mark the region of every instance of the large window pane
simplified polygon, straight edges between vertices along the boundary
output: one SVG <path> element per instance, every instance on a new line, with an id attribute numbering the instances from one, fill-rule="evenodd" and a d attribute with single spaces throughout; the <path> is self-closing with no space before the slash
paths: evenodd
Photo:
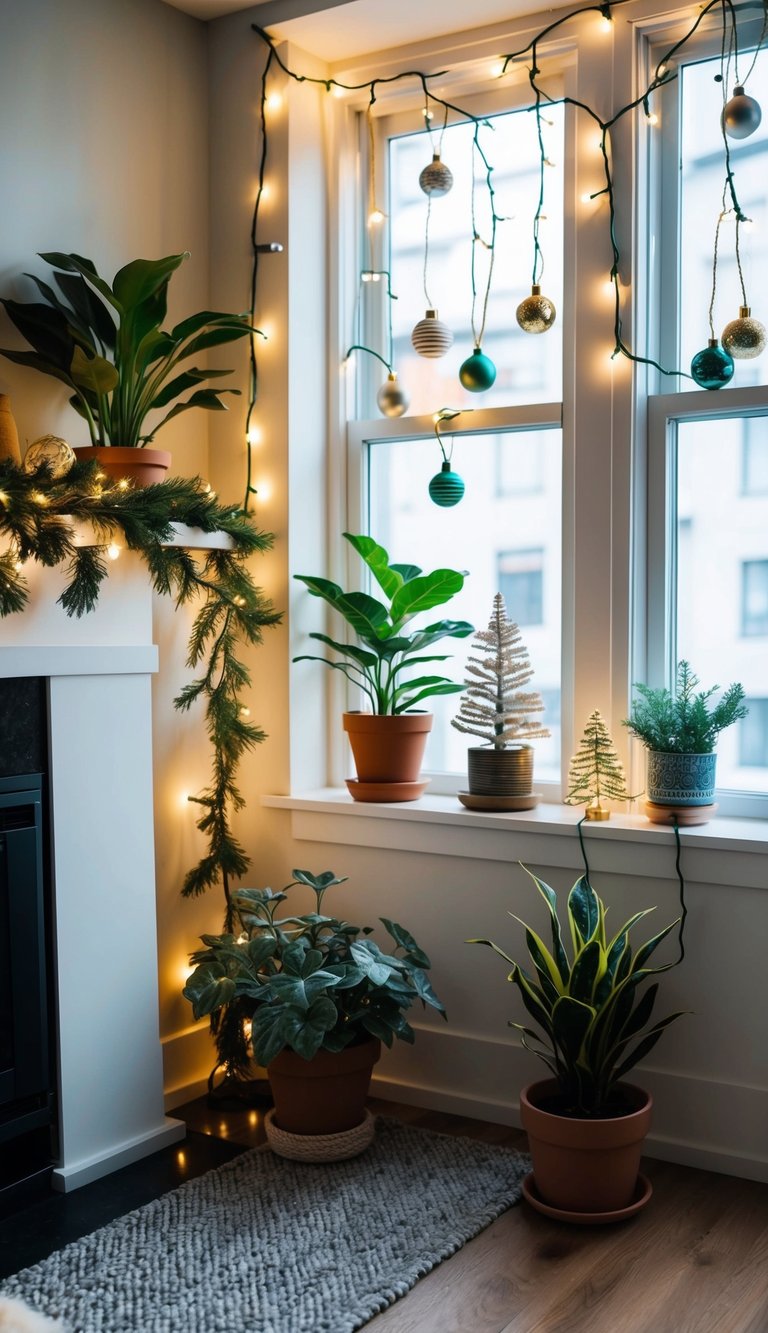
<path id="1" fill-rule="evenodd" d="M 720 125 L 721 85 L 713 80 L 720 70 L 720 58 L 682 67 L 681 75 L 682 93 L 681 178 L 682 200 L 681 233 L 681 369 L 687 369 L 694 354 L 706 346 L 709 335 L 707 314 L 711 295 L 715 229 L 722 206 L 725 172 L 723 140 Z M 768 116 L 764 115 L 759 129 L 743 140 L 729 139 L 731 164 L 740 205 L 752 222 L 740 226 L 740 251 L 747 293 L 755 317 L 766 322 L 765 294 L 768 289 Z M 732 211 L 721 224 L 714 319 L 715 336 L 719 337 L 727 323 L 738 316 L 742 299 L 735 256 L 736 227 Z M 766 355 L 757 360 L 737 360 L 733 385 L 766 383 Z M 760 90 L 768 87 L 768 50 L 759 54 L 746 91 L 764 102 Z M 741 53 L 739 64 L 744 73 L 752 63 L 752 53 Z M 697 388 L 691 381 L 682 380 L 680 388 Z M 725 209 L 733 209 L 727 193 Z"/>
<path id="2" fill-rule="evenodd" d="M 542 719 L 552 732 L 551 738 L 534 741 L 536 749 L 535 770 L 538 780 L 559 781 L 560 743 L 561 569 L 561 432 L 553 428 L 455 437 L 453 465 L 466 482 L 465 498 L 452 509 L 440 509 L 427 499 L 429 479 L 438 472 L 441 460 L 434 439 L 373 442 L 369 447 L 370 533 L 387 548 L 394 561 L 418 563 L 424 570 L 445 566 L 469 570 L 463 592 L 445 608 L 444 614 L 486 629 L 496 591 L 507 592 L 509 617 L 518 621 L 535 672 L 529 688 L 540 690 L 547 706 Z M 466 773 L 466 748 L 475 742 L 449 725 L 458 708 L 458 696 L 428 702 L 436 717 L 425 763 L 427 769 L 460 775 Z M 498 491 L 498 453 L 504 453 L 504 475 L 513 476 L 517 454 L 527 460 L 532 449 L 539 451 L 542 485 L 534 494 Z M 452 654 L 444 671 L 460 683 L 472 640 L 447 640 L 441 650 Z"/>
<path id="3" fill-rule="evenodd" d="M 678 427 L 677 606 L 677 655 L 688 659 L 705 687 L 742 682 L 755 715 L 722 733 L 718 742 L 718 787 L 768 793 L 768 769 L 758 761 L 763 751 L 763 699 L 768 677 L 768 493 L 743 493 L 740 466 L 744 419 L 722 418 L 710 421 L 681 422 Z"/>
<path id="4" fill-rule="evenodd" d="M 394 363 L 411 399 L 410 413 L 429 413 L 444 405 L 490 406 L 559 401 L 562 394 L 562 318 L 544 335 L 525 334 L 516 323 L 515 312 L 519 302 L 530 294 L 533 259 L 533 223 L 539 192 L 539 154 L 535 115 L 527 111 L 494 116 L 480 130 L 482 148 L 494 169 L 495 212 L 505 220 L 498 224 L 493 278 L 483 350 L 497 366 L 496 384 L 482 395 L 465 391 L 458 380 L 459 365 L 474 351 L 471 332 L 472 184 L 474 174 L 476 230 L 485 242 L 490 236 L 484 164 L 473 148 L 474 127 L 470 122 L 446 128 L 441 158 L 455 176 L 452 192 L 431 202 L 428 286 L 431 303 L 456 337 L 452 348 L 442 359 L 428 359 L 416 354 L 411 345 L 411 329 L 423 318 L 428 304 L 424 291 L 424 247 L 428 200 L 419 185 L 419 174 L 432 158 L 429 136 L 424 132 L 390 139 L 390 226 L 392 286 L 397 299 L 393 304 Z M 562 107 L 546 107 L 543 131 L 547 155 L 552 165 L 545 168 L 545 216 L 540 223 L 540 241 L 546 261 L 541 286 L 562 316 L 563 196 L 563 134 Z M 476 243 L 476 328 L 481 318 L 488 254 L 480 241 Z M 436 145 L 440 135 L 439 126 L 432 132 Z"/>

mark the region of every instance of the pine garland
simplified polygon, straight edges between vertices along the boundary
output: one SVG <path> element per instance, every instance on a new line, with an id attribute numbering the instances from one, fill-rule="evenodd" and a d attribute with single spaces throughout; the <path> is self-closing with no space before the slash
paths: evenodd
<path id="1" fill-rule="evenodd" d="M 498 592 L 494 598 L 493 609 L 487 630 L 477 632 L 471 646 L 482 656 L 470 656 L 466 668 L 466 690 L 462 697 L 459 712 L 451 724 L 459 731 L 477 736 L 500 750 L 511 742 L 549 736 L 549 731 L 537 720 L 528 718 L 528 714 L 544 711 L 544 703 L 537 691 L 524 692 L 522 688 L 534 674 L 517 623 L 509 621 L 503 596 Z"/>
<path id="2" fill-rule="evenodd" d="M 606 724 L 599 710 L 594 710 L 589 716 L 578 750 L 571 760 L 568 778 L 568 791 L 565 804 L 583 804 L 596 810 L 601 810 L 601 797 L 624 801 L 634 799 L 627 791 L 625 774 Z"/>
<path id="3" fill-rule="evenodd" d="M 143 558 L 155 592 L 173 598 L 177 608 L 198 596 L 202 601 L 191 630 L 187 666 L 202 669 L 200 676 L 183 687 L 173 704 L 184 712 L 200 697 L 205 701 L 206 730 L 214 751 L 210 785 L 193 799 L 204 810 L 196 825 L 208 840 L 208 851 L 186 875 L 182 895 L 198 896 L 221 880 L 226 902 L 225 930 L 231 929 L 230 879 L 242 877 L 250 861 L 230 826 L 231 813 L 242 808 L 244 801 L 234 779 L 244 753 L 265 739 L 265 733 L 249 721 L 240 698 L 251 682 L 249 671 L 239 656 L 240 645 L 261 643 L 263 627 L 276 625 L 282 617 L 254 583 L 246 563 L 251 555 L 270 550 L 274 537 L 257 529 L 252 519 L 235 506 L 221 506 L 200 479 L 173 478 L 143 489 L 107 481 L 95 462 L 76 463 L 64 478 L 54 479 L 46 466 L 30 474 L 6 460 L 0 464 L 0 535 L 10 542 L 0 556 L 0 617 L 24 611 L 29 596 L 23 565 L 31 559 L 47 567 L 65 565 L 68 583 L 58 600 L 68 615 L 80 617 L 94 608 L 111 563 L 105 558 L 107 546 L 116 539 Z M 224 532 L 232 539 L 232 550 L 209 550 L 199 561 L 187 549 L 168 546 L 178 522 L 209 533 Z M 90 523 L 97 537 L 97 545 L 77 545 L 77 523 Z"/>

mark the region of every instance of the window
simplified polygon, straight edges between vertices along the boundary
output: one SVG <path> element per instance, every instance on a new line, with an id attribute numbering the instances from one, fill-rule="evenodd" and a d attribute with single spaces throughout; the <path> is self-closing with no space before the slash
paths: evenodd
<path id="1" fill-rule="evenodd" d="M 542 624 L 544 616 L 543 581 L 544 572 L 543 568 L 544 554 L 543 548 L 528 549 L 500 552 L 497 557 L 497 585 L 504 598 L 510 618 L 523 628 Z"/>
<path id="2" fill-rule="evenodd" d="M 768 559 L 750 560 L 742 562 L 742 634 L 748 636 L 768 634 Z M 765 545 L 768 546 L 768 536 Z"/>
<path id="3" fill-rule="evenodd" d="M 535 438 L 522 436 L 517 439 L 515 448 L 496 447 L 496 494 L 500 497 L 512 495 L 533 494 L 542 490 L 545 481 L 543 463 L 545 457 Z"/>
<path id="4" fill-rule="evenodd" d="M 768 768 L 768 697 L 760 698 L 747 698 L 748 715 L 739 724 L 739 764 L 745 767 Z"/>
<path id="5" fill-rule="evenodd" d="M 741 463 L 742 493 L 746 495 L 768 495 L 768 417 L 746 417 L 742 422 Z"/>

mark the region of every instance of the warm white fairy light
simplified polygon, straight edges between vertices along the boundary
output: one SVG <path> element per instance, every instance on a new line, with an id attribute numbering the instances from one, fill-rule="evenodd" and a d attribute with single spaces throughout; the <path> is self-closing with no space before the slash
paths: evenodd
<path id="1" fill-rule="evenodd" d="M 345 89 L 338 84 L 333 84 L 331 90 L 333 96 L 337 98 L 343 98 L 345 93 Z"/>
<path id="2" fill-rule="evenodd" d="M 506 71 L 505 66 L 506 62 L 503 60 L 498 60 L 491 66 L 491 78 L 496 79 L 503 77 Z"/>
<path id="3" fill-rule="evenodd" d="M 251 711 L 249 707 L 245 706 L 241 706 L 239 710 L 240 715 L 247 718 L 251 715 Z"/>
<path id="4" fill-rule="evenodd" d="M 110 543 L 107 547 L 106 552 L 110 560 L 115 561 L 121 556 L 122 548 L 116 543 Z"/>
<path id="5" fill-rule="evenodd" d="M 384 214 L 380 209 L 376 208 L 369 213 L 368 220 L 369 225 L 377 226 L 384 222 L 385 216 Z"/>
<path id="6" fill-rule="evenodd" d="M 185 790 L 178 795 L 178 804 L 181 809 L 188 810 L 190 801 L 190 793 Z"/>
<path id="7" fill-rule="evenodd" d="M 248 442 L 249 446 L 254 447 L 260 445 L 263 440 L 262 430 L 257 426 L 250 426 L 248 433 Z"/>
<path id="8" fill-rule="evenodd" d="M 128 490 L 130 486 L 130 482 L 125 478 L 123 478 L 118 481 L 118 489 L 124 491 Z"/>
<path id="9" fill-rule="evenodd" d="M 283 101 L 283 97 L 281 93 L 277 92 L 273 92 L 266 98 L 266 105 L 269 110 L 274 111 L 278 110 L 282 107 Z"/>
<path id="10" fill-rule="evenodd" d="M 659 124 L 659 115 L 655 112 L 649 112 L 646 116 L 646 120 L 649 125 L 655 126 Z"/>

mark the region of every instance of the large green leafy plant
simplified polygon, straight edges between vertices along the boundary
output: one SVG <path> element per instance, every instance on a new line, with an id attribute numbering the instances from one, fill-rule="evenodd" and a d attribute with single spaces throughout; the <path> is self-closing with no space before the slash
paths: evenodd
<path id="1" fill-rule="evenodd" d="M 409 634 L 404 633 L 405 626 L 418 614 L 444 604 L 463 588 L 465 573 L 439 568 L 427 574 L 413 564 L 390 564 L 388 552 L 367 535 L 342 534 L 360 556 L 387 598 L 386 604 L 365 592 L 344 592 L 339 585 L 319 576 L 295 575 L 314 595 L 323 599 L 343 617 L 359 640 L 359 645 L 342 643 L 316 631 L 308 636 L 328 646 L 342 658 L 341 662 L 306 654 L 295 657 L 293 661 L 316 660 L 342 672 L 349 681 L 364 691 L 375 714 L 390 715 L 402 714 L 428 697 L 462 692 L 464 686 L 439 675 L 423 675 L 403 680 L 404 669 L 447 660 L 447 656 L 423 652 L 445 637 L 465 638 L 475 629 L 466 621 L 441 620 Z"/>
<path id="2" fill-rule="evenodd" d="M 532 968 L 527 970 L 490 939 L 468 941 L 490 946 L 513 967 L 507 979 L 518 986 L 525 1007 L 540 1031 L 514 1021 L 510 1025 L 522 1033 L 522 1043 L 545 1063 L 559 1084 L 559 1111 L 565 1115 L 600 1118 L 617 1107 L 619 1081 L 654 1047 L 661 1034 L 683 1011 L 650 1022 L 659 986 L 657 982 L 640 991 L 652 976 L 670 969 L 676 963 L 647 967 L 650 957 L 678 922 L 673 922 L 634 951 L 630 943 L 630 929 L 654 909 L 639 910 L 609 938 L 605 928 L 605 906 L 584 876 L 570 890 L 567 902 L 571 957 L 563 940 L 556 895 L 550 886 L 528 871 L 550 913 L 552 944 L 551 951 L 532 928 L 511 913 L 523 927 Z"/>
<path id="3" fill-rule="evenodd" d="M 391 920 L 380 919 L 395 945 L 393 954 L 385 954 L 369 936 L 373 928 L 357 926 L 322 913 L 322 900 L 328 888 L 346 881 L 327 871 L 318 875 L 295 869 L 293 882 L 277 894 L 270 889 L 239 889 L 232 898 L 242 929 L 240 934 L 202 935 L 205 948 L 191 955 L 196 966 L 183 991 L 192 1003 L 195 1018 L 226 1013 L 242 1027 L 244 1017 L 250 1015 L 253 1052 L 258 1063 L 266 1067 L 283 1049 L 291 1049 L 309 1061 L 320 1049 L 337 1052 L 354 1043 L 375 1036 L 391 1047 L 394 1037 L 413 1043 L 414 1034 L 404 1015 L 417 998 L 445 1014 L 426 974 L 431 962 L 406 929 Z M 304 915 L 278 917 L 277 911 L 290 889 L 300 885 L 308 887 L 316 894 L 316 911 Z M 226 1055 L 231 1065 L 231 1040 Z"/>
<path id="4" fill-rule="evenodd" d="M 714 686 L 707 690 L 696 692 L 699 681 L 687 661 L 681 660 L 677 668 L 676 685 L 674 693 L 665 688 L 654 689 L 642 684 L 635 685 L 638 696 L 633 702 L 631 716 L 623 723 L 648 749 L 661 752 L 693 754 L 712 753 L 720 732 L 747 714 L 742 684 L 735 683 L 729 686 L 715 706 L 710 708 L 709 701 L 720 687 Z"/>
<path id="5" fill-rule="evenodd" d="M 87 423 L 92 445 L 145 446 L 171 419 L 192 408 L 223 410 L 222 393 L 237 394 L 240 390 L 201 387 L 205 381 L 232 374 L 228 371 L 181 364 L 214 346 L 240 339 L 252 332 L 248 315 L 203 311 L 187 317 L 168 331 L 161 328 L 167 313 L 167 295 L 170 278 L 188 256 L 185 252 L 156 260 L 136 259 L 119 270 L 111 286 L 100 276 L 91 260 L 78 255 L 53 252 L 39 255 L 54 268 L 55 287 L 30 274 L 44 300 L 40 302 L 3 301 L 7 314 L 34 350 L 0 349 L 6 358 L 56 378 L 72 390 L 71 405 Z M 145 425 L 147 415 L 168 409 L 150 429 Z"/>

